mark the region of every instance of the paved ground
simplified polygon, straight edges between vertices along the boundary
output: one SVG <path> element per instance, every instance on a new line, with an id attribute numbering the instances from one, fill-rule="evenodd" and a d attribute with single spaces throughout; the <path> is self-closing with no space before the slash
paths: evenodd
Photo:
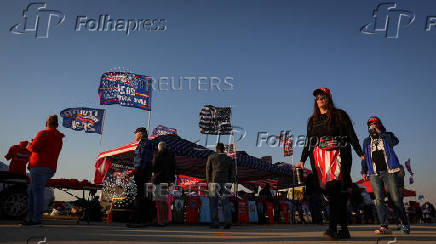
<path id="1" fill-rule="evenodd" d="M 329 242 L 320 237 L 327 226 L 305 225 L 255 225 L 235 226 L 230 230 L 212 230 L 203 225 L 176 225 L 164 227 L 149 227 L 138 229 L 127 229 L 124 224 L 118 223 L 107 224 L 101 223 L 82 224 L 78 225 L 69 221 L 50 220 L 45 222 L 42 226 L 19 226 L 16 222 L 4 221 L 0 222 L 0 243 L 26 243 L 26 239 L 32 236 L 41 236 L 45 234 L 47 238 L 47 243 L 90 243 L 94 244 L 107 243 L 136 243 L 171 242 L 189 242 L 218 243 L 222 242 L 247 243 L 265 243 L 280 242 L 303 243 L 376 243 L 378 237 L 373 235 L 374 225 L 355 225 L 350 227 L 352 239 L 347 241 Z M 398 244 L 407 243 L 436 243 L 436 225 L 414 225 L 412 229 L 412 235 L 402 235 L 396 230 L 393 235 L 386 237 L 378 243 L 387 243 L 396 239 Z M 28 243 L 36 243 L 40 239 L 36 239 Z"/>

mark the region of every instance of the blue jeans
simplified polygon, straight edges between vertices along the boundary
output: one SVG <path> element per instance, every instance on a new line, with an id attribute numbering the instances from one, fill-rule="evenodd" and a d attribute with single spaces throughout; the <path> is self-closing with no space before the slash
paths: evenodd
<path id="1" fill-rule="evenodd" d="M 28 189 L 28 209 L 27 220 L 32 222 L 39 223 L 42 221 L 42 214 L 44 206 L 44 193 L 46 184 L 49 179 L 54 175 L 54 171 L 47 167 L 35 167 L 30 169 L 30 178 L 31 180 Z"/>
<path id="2" fill-rule="evenodd" d="M 403 225 L 408 225 L 408 222 L 404 207 L 397 182 L 397 176 L 393 173 L 388 173 L 387 171 L 383 171 L 376 174 L 370 175 L 370 182 L 374 192 L 376 199 L 376 207 L 377 213 L 381 226 L 387 227 L 389 223 L 388 222 L 388 211 L 385 204 L 384 199 L 384 189 L 386 189 L 391 198 L 394 205 L 394 209 L 397 213 Z"/>
<path id="3" fill-rule="evenodd" d="M 218 184 L 219 186 L 219 190 L 215 191 L 215 188 L 209 186 L 209 191 L 212 192 L 216 192 L 219 194 L 210 194 L 209 197 L 210 204 L 211 222 L 212 225 L 217 225 L 219 224 L 218 213 L 218 202 L 220 198 L 222 201 L 222 208 L 224 217 L 224 221 L 226 225 L 230 225 L 232 222 L 232 216 L 231 209 L 228 192 L 225 191 L 224 184 Z"/>

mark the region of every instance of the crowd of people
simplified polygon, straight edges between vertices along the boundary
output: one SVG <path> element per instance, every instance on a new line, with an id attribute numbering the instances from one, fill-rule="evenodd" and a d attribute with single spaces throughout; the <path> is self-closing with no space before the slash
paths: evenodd
<path id="1" fill-rule="evenodd" d="M 231 192 L 232 185 L 236 182 L 236 170 L 235 161 L 226 155 L 223 143 L 216 144 L 216 153 L 208 157 L 205 172 L 208 189 L 207 206 L 210 217 L 211 228 L 220 228 L 219 223 L 223 221 L 225 229 L 229 229 L 235 220 L 235 209 L 240 208 L 257 209 L 257 223 L 285 222 L 295 223 L 297 213 L 299 221 L 304 223 L 309 221 L 308 212 L 311 216 L 310 221 L 315 224 L 322 224 L 328 219 L 328 228 L 323 236 L 331 240 L 351 238 L 348 226 L 354 215 L 359 223 L 364 219 L 366 223 L 374 223 L 374 212 L 376 212 L 380 226 L 374 231 L 377 235 L 392 234 L 389 224 L 390 209 L 394 210 L 394 222 L 399 224 L 400 231 L 405 234 L 410 234 L 410 227 L 402 194 L 404 181 L 401 176 L 401 166 L 393 148 L 400 142 L 393 132 L 387 131 L 379 117 L 373 116 L 367 121 L 368 135 L 361 146 L 354 130 L 352 120 L 345 111 L 335 107 L 331 91 L 327 88 L 320 88 L 313 91 L 314 101 L 313 113 L 307 124 L 307 139 L 301 155 L 301 160 L 295 167 L 304 168 L 305 161 L 309 158 L 312 173 L 307 177 L 304 198 L 300 200 L 290 199 L 282 195 L 272 195 L 268 184 L 257 195 L 240 195 L 236 197 Z M 131 222 L 126 225 L 130 227 L 141 227 L 155 223 L 162 227 L 170 223 L 171 205 L 168 204 L 168 194 L 159 194 L 168 190 L 164 187 L 175 182 L 175 155 L 167 149 L 164 142 L 160 142 L 156 151 L 152 148 L 146 128 L 140 127 L 134 131 L 136 139 L 139 143 L 135 151 L 134 162 L 134 180 L 137 190 Z M 23 142 L 11 148 L 6 158 L 12 159 L 10 171 L 24 174 L 28 157 L 31 181 L 29 187 L 29 210 L 27 218 L 22 224 L 32 225 L 41 223 L 43 190 L 46 183 L 55 173 L 64 135 L 57 130 L 58 125 L 57 116 L 49 116 L 46 125 L 46 129 L 39 132 L 32 142 Z M 370 181 L 375 197 L 375 206 L 368 194 L 353 183 L 351 178 L 352 148 L 361 159 L 362 178 Z M 420 215 L 434 216 L 434 206 L 427 204 Z M 147 182 L 158 186 L 150 193 L 145 187 Z M 237 209 L 239 222 L 244 222 L 241 218 L 240 211 Z M 196 199 L 194 205 L 206 201 Z M 385 199 L 385 191 L 389 197 L 388 205 Z M 218 217 L 222 209 L 222 221 Z"/>

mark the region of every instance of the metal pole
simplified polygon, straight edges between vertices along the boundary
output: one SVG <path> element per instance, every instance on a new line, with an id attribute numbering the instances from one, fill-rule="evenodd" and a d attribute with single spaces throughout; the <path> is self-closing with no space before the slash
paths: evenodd
<path id="1" fill-rule="evenodd" d="M 232 115 L 231 113 L 230 115 L 230 119 L 232 126 L 231 136 L 232 138 L 234 150 L 235 156 L 235 192 L 236 194 L 234 195 L 238 196 L 238 181 L 237 177 L 238 173 L 237 156 L 237 151 L 235 137 L 233 131 Z M 232 107 L 230 104 L 231 112 L 232 113 Z"/>
<path id="2" fill-rule="evenodd" d="M 152 110 L 148 111 L 148 119 L 147 128 L 147 132 L 150 133 L 150 127 L 151 115 L 151 111 Z"/>
<path id="3" fill-rule="evenodd" d="M 238 172 L 237 168 L 238 170 L 237 159 L 237 153 L 236 146 L 235 137 L 233 133 L 233 129 L 231 134 L 233 142 L 234 151 L 235 155 L 235 192 L 237 197 L 238 193 L 238 183 L 237 176 Z"/>

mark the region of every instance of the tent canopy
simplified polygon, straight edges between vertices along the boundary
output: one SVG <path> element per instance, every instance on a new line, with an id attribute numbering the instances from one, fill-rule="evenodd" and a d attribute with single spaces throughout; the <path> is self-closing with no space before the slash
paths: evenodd
<path id="1" fill-rule="evenodd" d="M 364 180 L 362 179 L 354 183 L 364 186 L 367 189 L 368 193 L 373 193 L 373 191 L 372 187 L 370 183 L 370 180 Z M 411 197 L 416 196 L 416 192 L 411 190 L 405 189 L 403 191 L 403 196 L 406 197 Z"/>
<path id="2" fill-rule="evenodd" d="M 174 134 L 159 136 L 149 141 L 155 150 L 159 142 L 164 140 L 168 150 L 173 152 L 176 157 L 176 173 L 198 178 L 205 179 L 205 171 L 207 159 L 214 151 L 184 139 Z M 270 163 L 265 162 L 255 157 L 249 155 L 245 153 L 237 152 L 237 178 L 240 183 L 248 182 L 252 183 L 258 181 L 260 184 L 267 180 L 275 180 L 276 182 L 284 178 L 292 178 L 292 171 L 291 167 L 280 167 Z M 139 142 L 133 142 L 98 154 L 100 159 L 107 158 L 115 163 L 127 166 L 133 166 L 134 152 Z"/>

